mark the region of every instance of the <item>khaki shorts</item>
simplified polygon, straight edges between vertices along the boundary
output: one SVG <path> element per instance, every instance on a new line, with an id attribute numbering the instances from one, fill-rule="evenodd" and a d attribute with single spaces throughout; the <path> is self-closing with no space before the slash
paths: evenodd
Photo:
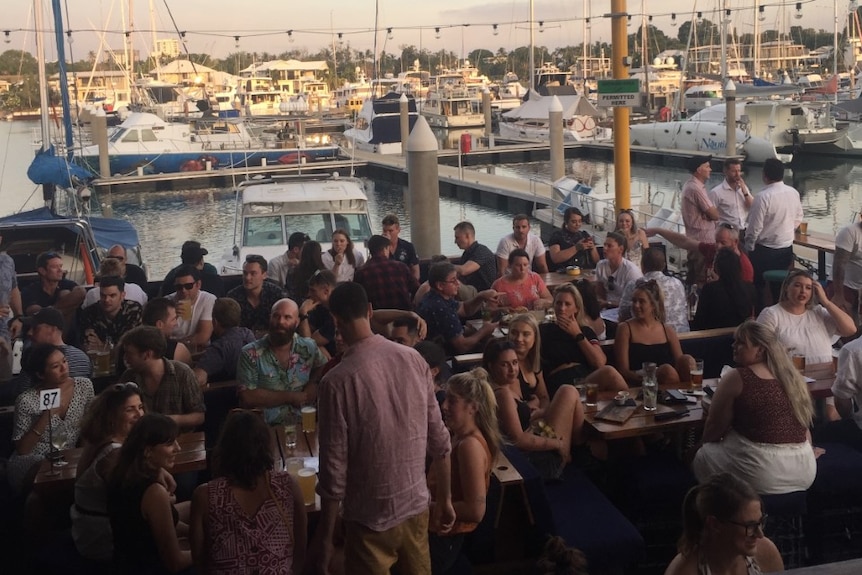
<path id="1" fill-rule="evenodd" d="M 429 510 L 406 520 L 392 528 L 381 532 L 374 531 L 356 522 L 344 521 L 346 533 L 344 552 L 345 556 L 345 565 L 351 575 L 389 575 L 391 567 L 396 566 L 399 573 L 414 575 L 431 575 L 431 568 L 428 539 Z"/>

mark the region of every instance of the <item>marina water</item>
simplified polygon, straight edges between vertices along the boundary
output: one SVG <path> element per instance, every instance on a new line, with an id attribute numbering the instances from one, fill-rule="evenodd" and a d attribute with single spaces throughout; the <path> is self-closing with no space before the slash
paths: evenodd
<path id="1" fill-rule="evenodd" d="M 152 279 L 158 279 L 179 262 L 180 245 L 187 239 L 198 239 L 209 251 L 208 261 L 216 263 L 221 255 L 233 246 L 235 202 L 232 190 L 215 188 L 189 191 L 113 193 L 114 216 L 129 219 L 137 227 Z M 849 223 L 862 206 L 862 164 L 830 158 L 813 158 L 801 162 L 788 172 L 785 180 L 802 192 L 802 203 L 810 229 L 830 234 Z M 30 122 L 0 122 L 0 216 L 41 205 L 41 189 L 27 180 L 26 171 L 35 150 L 32 144 L 32 133 L 37 124 Z M 452 255 L 460 252 L 453 242 L 452 226 L 460 220 L 469 220 L 476 226 L 479 241 L 494 249 L 500 237 L 511 232 L 511 214 L 484 206 L 448 198 L 441 198 L 441 245 L 443 253 Z M 665 195 L 664 205 L 668 205 L 689 174 L 682 168 L 633 164 L 632 169 L 632 191 L 656 199 L 658 193 Z M 405 209 L 405 187 L 387 182 L 365 180 L 374 231 L 380 233 L 380 220 L 387 213 L 396 213 L 402 221 L 402 235 L 409 240 L 411 220 Z M 614 192 L 614 172 L 612 162 L 593 159 L 575 159 L 566 161 L 566 171 L 588 183 L 598 190 Z M 549 181 L 550 162 L 531 163 L 470 167 L 476 169 L 514 177 Z M 762 186 L 762 170 L 754 166 L 745 168 L 745 180 L 755 194 Z M 722 175 L 716 169 L 708 185 L 712 186 L 720 181 Z M 533 219 L 534 232 L 538 232 L 539 222 Z M 426 258 L 433 254 L 419 254 Z"/>

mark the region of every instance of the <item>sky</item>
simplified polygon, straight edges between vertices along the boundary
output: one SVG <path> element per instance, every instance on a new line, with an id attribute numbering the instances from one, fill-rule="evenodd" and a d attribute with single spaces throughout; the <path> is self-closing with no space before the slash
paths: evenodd
<path id="1" fill-rule="evenodd" d="M 237 51 L 234 36 L 240 36 L 239 50 L 276 53 L 303 47 L 312 52 L 331 45 L 339 31 L 354 49 L 372 49 L 375 24 L 375 0 L 319 0 L 297 7 L 299 3 L 276 0 L 62 0 L 71 15 L 65 27 L 73 32 L 74 43 L 70 46 L 73 60 L 87 59 L 88 52 L 104 47 L 121 48 L 130 4 L 133 8 L 134 44 L 142 55 L 151 52 L 155 28 L 157 38 L 178 38 L 165 4 L 170 8 L 178 30 L 185 30 L 188 51 L 222 58 Z M 529 0 L 441 0 L 418 2 L 411 0 L 378 0 L 378 46 L 382 51 L 400 53 L 400 46 L 413 44 L 434 51 L 444 49 L 466 54 L 475 48 L 510 49 L 529 44 Z M 584 1 L 590 14 L 590 40 L 611 42 L 610 20 L 601 16 L 611 11 L 611 0 L 534 0 L 535 43 L 552 49 L 584 42 Z M 732 10 L 732 23 L 740 34 L 753 31 L 753 0 L 627 0 L 627 9 L 633 21 L 628 33 L 636 31 L 643 13 L 653 15 L 653 25 L 674 37 L 679 29 L 671 26 L 671 14 L 676 12 L 679 24 L 691 19 L 693 11 L 702 11 L 704 17 L 718 23 L 725 5 Z M 761 0 L 766 18 L 762 25 L 766 30 L 798 25 L 819 29 L 833 30 L 833 11 L 837 5 L 842 26 L 849 0 L 803 0 L 802 19 L 794 19 L 796 0 Z M 1 49 L 22 49 L 35 53 L 33 3 L 22 0 L 4 0 L 1 30 L 10 30 L 8 41 Z M 53 27 L 49 0 L 34 0 L 44 4 L 46 27 Z M 52 38 L 45 59 L 56 60 Z M 294 43 L 289 43 L 286 31 L 293 29 Z M 387 39 L 386 28 L 393 27 L 392 40 Z M 435 27 L 440 27 L 440 39 L 435 38 Z M 539 34 L 538 20 L 545 21 Z M 498 24 L 496 37 L 491 25 Z"/>

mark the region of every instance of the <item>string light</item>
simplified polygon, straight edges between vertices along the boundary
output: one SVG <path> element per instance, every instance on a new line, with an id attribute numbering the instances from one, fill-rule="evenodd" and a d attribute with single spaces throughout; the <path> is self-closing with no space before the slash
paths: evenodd
<path id="1" fill-rule="evenodd" d="M 765 8 L 762 4 L 760 7 L 759 5 L 759 13 L 758 18 L 761 22 L 765 21 Z"/>
<path id="2" fill-rule="evenodd" d="M 293 30 L 289 30 L 287 32 L 289 44 L 294 42 L 293 34 Z"/>
<path id="3" fill-rule="evenodd" d="M 72 30 L 67 30 L 66 32 L 68 44 L 72 44 L 74 41 L 72 34 Z"/>
<path id="4" fill-rule="evenodd" d="M 803 17 L 802 12 L 802 3 L 797 1 L 796 6 L 796 10 L 795 17 L 796 19 L 800 19 Z"/>
<path id="5" fill-rule="evenodd" d="M 587 30 L 591 28 L 591 23 L 590 18 L 586 18 L 585 22 Z"/>
<path id="6" fill-rule="evenodd" d="M 387 36 L 388 40 L 392 40 L 394 39 L 393 30 L 390 26 L 388 29 L 387 27 Z"/>
<path id="7" fill-rule="evenodd" d="M 441 37 L 440 33 L 440 29 L 439 27 L 435 27 L 435 39 L 438 39 L 438 41 Z"/>
<path id="8" fill-rule="evenodd" d="M 238 36 L 234 36 L 235 42 L 235 48 L 238 49 L 239 49 L 240 45 L 240 36 L 236 35 Z"/>
<path id="9" fill-rule="evenodd" d="M 539 21 L 539 33 L 543 33 L 544 32 L 543 25 L 543 21 Z"/>
<path id="10" fill-rule="evenodd" d="M 697 24 L 703 24 L 703 16 L 701 11 L 697 12 Z"/>
<path id="11" fill-rule="evenodd" d="M 493 24 L 493 35 L 496 36 L 499 34 L 498 27 L 498 25 L 497 24 Z"/>
<path id="12" fill-rule="evenodd" d="M 9 44 L 11 41 L 10 32 L 11 31 L 8 30 L 4 31 L 4 33 L 5 37 L 4 38 L 4 43 Z"/>
<path id="13" fill-rule="evenodd" d="M 725 13 L 725 17 L 724 21 L 726 24 L 730 24 L 731 22 L 731 11 L 730 9 L 726 9 Z"/>
<path id="14" fill-rule="evenodd" d="M 676 27 L 677 25 L 676 13 L 672 13 L 671 16 L 671 25 L 672 27 Z"/>
<path id="15" fill-rule="evenodd" d="M 629 14 L 627 17 L 627 26 L 629 26 L 630 27 L 632 23 L 632 15 Z"/>

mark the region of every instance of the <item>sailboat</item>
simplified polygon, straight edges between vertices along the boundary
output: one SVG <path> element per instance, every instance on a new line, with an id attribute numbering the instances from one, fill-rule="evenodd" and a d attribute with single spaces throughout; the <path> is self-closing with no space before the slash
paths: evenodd
<path id="1" fill-rule="evenodd" d="M 21 212 L 0 219 L 0 231 L 6 252 L 14 259 L 17 275 L 25 280 L 36 276 L 36 257 L 43 252 L 54 252 L 61 255 L 68 278 L 80 284 L 92 284 L 102 258 L 113 245 L 121 245 L 126 248 L 127 262 L 139 265 L 144 264 L 137 233 L 131 223 L 125 220 L 91 216 L 89 212 L 90 184 L 95 175 L 72 161 L 72 129 L 62 30 L 63 26 L 60 0 L 52 0 L 64 122 L 65 126 L 67 157 L 58 157 L 50 144 L 49 131 L 47 83 L 44 64 L 44 47 L 41 32 L 36 35 L 40 77 L 40 91 L 42 114 L 42 137 L 43 147 L 37 154 L 28 170 L 28 176 L 35 184 L 42 185 L 45 207 Z M 41 7 L 36 7 L 36 30 L 43 31 Z M 61 215 L 58 208 L 61 203 L 65 203 L 67 213 Z"/>

